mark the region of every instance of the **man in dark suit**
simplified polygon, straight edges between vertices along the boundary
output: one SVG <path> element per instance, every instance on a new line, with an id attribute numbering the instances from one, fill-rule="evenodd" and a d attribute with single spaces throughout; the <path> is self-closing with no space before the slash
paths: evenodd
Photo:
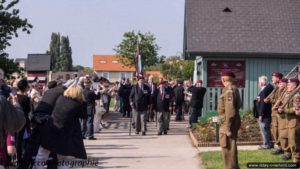
<path id="1" fill-rule="evenodd" d="M 153 76 L 149 76 L 148 84 L 147 85 L 149 86 L 151 94 L 150 103 L 150 104 L 147 116 L 147 122 L 152 121 L 153 123 L 155 114 L 154 112 L 156 107 L 155 103 L 156 105 L 156 97 L 155 93 L 156 95 L 157 86 L 153 81 Z"/>
<path id="2" fill-rule="evenodd" d="M 96 110 L 96 100 L 99 99 L 100 99 L 100 92 L 98 91 L 97 90 L 95 94 L 95 91 L 91 90 L 92 85 L 92 81 L 91 81 L 87 79 L 86 81 L 85 79 L 83 93 L 87 106 L 87 119 L 83 119 L 81 123 L 81 127 L 82 133 L 84 139 L 87 137 L 88 140 L 96 140 L 96 138 L 94 136 L 94 117 Z"/>
<path id="3" fill-rule="evenodd" d="M 123 115 L 123 117 L 127 116 L 129 119 L 131 112 L 130 104 L 129 100 L 129 96 L 131 92 L 132 88 L 132 86 L 129 79 L 127 78 L 124 83 L 120 88 L 118 93 L 119 93 L 120 98 L 122 98 L 122 104 L 121 111 Z"/>
<path id="4" fill-rule="evenodd" d="M 191 101 L 191 106 L 192 110 L 190 118 L 190 126 L 192 129 L 193 125 L 193 124 L 197 123 L 198 117 L 201 116 L 202 116 L 203 100 L 204 96 L 206 92 L 206 88 L 202 87 L 202 80 L 198 80 L 196 84 L 196 86 L 189 88 L 189 92 L 190 92 L 192 96 Z"/>
<path id="5" fill-rule="evenodd" d="M 181 121 L 182 119 L 182 106 L 184 102 L 184 89 L 182 85 L 182 81 L 177 80 L 177 85 L 174 89 L 174 101 L 176 116 L 175 121 Z"/>
<path id="6" fill-rule="evenodd" d="M 254 102 L 256 110 L 258 117 L 258 121 L 263 139 L 263 145 L 260 146 L 259 149 L 269 149 L 273 148 L 273 144 L 271 140 L 271 132 L 270 128 L 271 124 L 271 119 L 272 107 L 270 103 L 265 103 L 264 100 L 272 91 L 275 88 L 270 84 L 268 84 L 268 79 L 266 76 L 262 76 L 260 77 L 259 78 L 259 87 L 261 90 L 261 91 Z"/>
<path id="7" fill-rule="evenodd" d="M 172 105 L 171 98 L 172 93 L 171 92 L 167 87 L 166 89 L 166 81 L 161 81 L 158 85 L 159 87 L 155 95 L 156 95 L 156 99 L 155 100 L 158 119 L 157 119 L 159 124 L 157 129 L 158 131 L 157 135 L 162 135 L 162 132 L 164 132 L 164 134 L 167 134 L 167 132 L 169 125 L 169 114 L 170 114 L 169 110 L 170 110 Z"/>
<path id="8" fill-rule="evenodd" d="M 146 119 L 147 111 L 149 107 L 150 103 L 151 92 L 149 87 L 148 86 L 144 84 L 144 77 L 140 76 L 138 76 L 138 83 L 132 88 L 129 99 L 130 99 L 130 103 L 131 107 L 135 110 L 136 114 L 135 115 L 136 134 L 139 134 L 140 131 L 142 131 L 142 135 L 146 135 Z"/>

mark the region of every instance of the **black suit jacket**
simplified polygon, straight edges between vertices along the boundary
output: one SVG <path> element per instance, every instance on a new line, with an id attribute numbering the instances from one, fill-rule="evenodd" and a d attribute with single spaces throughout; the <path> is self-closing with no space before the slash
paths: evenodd
<path id="1" fill-rule="evenodd" d="M 265 103 L 264 100 L 273 90 L 275 88 L 270 84 L 269 84 L 259 93 L 260 94 L 256 97 L 259 98 L 254 101 L 254 111 L 256 114 L 256 116 L 262 116 L 264 118 L 270 118 L 271 116 L 272 111 L 272 107 L 271 103 Z"/>
<path id="2" fill-rule="evenodd" d="M 156 95 L 156 111 L 159 112 L 167 112 L 169 111 L 169 107 L 173 106 L 172 105 L 172 95 L 171 91 L 167 88 L 166 87 L 164 97 L 162 97 L 162 94 L 159 89 L 157 90 Z"/>
<path id="3" fill-rule="evenodd" d="M 203 99 L 206 92 L 206 88 L 200 87 L 193 87 L 189 88 L 189 90 L 192 94 L 191 103 L 191 107 L 196 108 L 197 108 L 201 109 L 203 106 Z"/>
<path id="4" fill-rule="evenodd" d="M 176 86 L 174 89 L 174 101 L 176 104 L 177 105 L 182 105 L 184 101 L 184 88 L 181 86 Z"/>
<path id="5" fill-rule="evenodd" d="M 64 89 L 60 87 L 56 87 L 51 89 L 50 89 L 45 92 L 40 103 L 38 105 L 34 112 L 34 114 L 45 115 L 51 115 L 56 102 L 59 96 L 63 95 L 64 91 Z"/>
<path id="6" fill-rule="evenodd" d="M 143 92 L 141 89 L 139 86 L 140 85 L 136 85 L 132 88 L 129 99 L 130 99 L 130 103 L 131 101 L 134 105 L 134 108 L 138 111 L 147 111 L 150 104 L 150 100 L 151 96 L 150 88 L 146 85 L 144 83 L 143 88 Z"/>
<path id="7" fill-rule="evenodd" d="M 154 83 L 151 85 L 153 85 L 151 89 L 151 86 L 148 82 L 147 86 L 148 84 L 151 94 L 150 104 L 153 104 L 155 107 L 156 101 L 157 87 L 158 86 Z"/>

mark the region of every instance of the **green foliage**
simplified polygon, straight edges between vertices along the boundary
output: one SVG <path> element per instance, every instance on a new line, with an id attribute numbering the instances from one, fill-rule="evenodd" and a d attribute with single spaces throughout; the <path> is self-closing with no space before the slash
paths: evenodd
<path id="1" fill-rule="evenodd" d="M 51 37 L 50 48 L 49 54 L 51 55 L 51 66 L 53 71 L 58 71 L 60 67 L 60 38 L 60 34 L 58 33 L 52 33 Z"/>
<path id="2" fill-rule="evenodd" d="M 66 37 L 62 36 L 61 41 L 60 58 L 61 71 L 71 71 L 72 69 L 72 50 L 70 46 L 69 39 L 70 38 Z"/>
<path id="3" fill-rule="evenodd" d="M 77 66 L 73 66 L 72 70 L 78 72 L 83 72 L 84 71 L 84 67 L 80 65 L 75 65 Z"/>
<path id="4" fill-rule="evenodd" d="M 10 59 L 6 56 L 8 55 L 3 55 L 5 54 L 1 55 L 0 56 L 0 68 L 4 70 L 5 74 L 6 78 L 7 77 L 11 74 L 15 72 L 20 72 L 20 70 L 17 63 L 15 63 L 13 59 Z"/>
<path id="5" fill-rule="evenodd" d="M 2 68 L 6 74 L 7 75 L 14 72 L 19 72 L 18 66 L 17 64 L 13 62 L 13 60 L 8 58 L 8 54 L 4 52 L 6 48 L 11 45 L 9 41 L 14 37 L 18 37 L 18 30 L 22 30 L 20 31 L 25 32 L 30 35 L 30 30 L 33 26 L 25 19 L 20 18 L 19 13 L 19 9 L 15 9 L 14 6 L 20 1 L 18 0 L 14 0 L 10 2 L 6 2 L 5 0 L 1 0 L 0 3 L 0 34 L 0 68 Z"/>
<path id="6" fill-rule="evenodd" d="M 153 34 L 149 33 L 142 34 L 141 32 L 135 33 L 133 30 L 132 32 L 128 32 L 124 33 L 122 42 L 120 44 L 116 46 L 115 51 L 118 56 L 121 63 L 126 66 L 135 66 L 135 57 L 137 50 L 138 39 L 140 39 L 139 44 L 139 49 L 142 60 L 142 62 L 145 68 L 146 67 L 151 66 L 156 64 L 161 60 L 158 56 L 158 51 L 160 48 L 155 42 L 156 39 Z"/>
<path id="7" fill-rule="evenodd" d="M 187 60 L 181 60 L 180 57 L 174 56 L 176 57 L 171 57 L 167 59 L 166 60 L 162 65 L 161 67 L 163 75 L 167 78 L 170 79 L 180 79 L 187 80 L 192 78 L 193 77 L 194 65 L 193 61 Z"/>
<path id="8" fill-rule="evenodd" d="M 277 162 L 285 163 L 289 162 L 288 163 L 292 162 L 291 160 L 287 161 L 281 161 L 280 158 L 282 156 L 277 156 L 271 155 L 271 150 L 253 150 L 249 151 L 243 150 L 245 151 L 238 151 L 238 156 L 239 164 L 241 169 L 247 169 L 247 163 L 253 162 L 256 163 L 279 163 Z M 208 169 L 224 169 L 225 167 L 224 162 L 222 156 L 222 152 L 220 151 L 215 151 L 211 152 L 203 152 L 199 154 L 202 160 L 203 165 Z"/>
<path id="9" fill-rule="evenodd" d="M 150 66 L 145 69 L 145 71 L 161 71 L 161 64 L 156 65 Z"/>
<path id="10" fill-rule="evenodd" d="M 258 142 L 262 140 L 261 136 L 260 131 L 257 120 L 253 117 L 252 113 L 246 112 L 242 112 L 240 113 L 241 117 L 241 127 L 239 128 L 238 137 L 238 141 L 249 142 Z M 205 116 L 201 117 L 198 118 L 198 124 L 196 124 L 196 132 L 199 137 L 199 141 L 202 142 L 210 142 L 216 140 L 216 127 L 215 123 L 212 122 L 212 117 L 214 116 L 218 116 L 217 112 L 210 112 L 205 114 Z"/>
<path id="11" fill-rule="evenodd" d="M 95 71 L 91 68 L 89 67 L 84 67 L 83 73 L 88 74 L 92 75 L 91 74 Z"/>
<path id="12" fill-rule="evenodd" d="M 51 37 L 50 48 L 49 52 L 46 53 L 49 53 L 51 56 L 51 62 L 52 70 L 55 71 L 70 71 L 73 69 L 72 62 L 72 50 L 70 46 L 69 38 L 64 36 L 60 36 L 60 33 L 52 33 Z"/>

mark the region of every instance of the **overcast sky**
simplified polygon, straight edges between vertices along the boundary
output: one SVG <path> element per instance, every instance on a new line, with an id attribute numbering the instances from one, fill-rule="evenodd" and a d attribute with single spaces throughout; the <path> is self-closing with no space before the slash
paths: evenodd
<path id="1" fill-rule="evenodd" d="M 12 58 L 26 58 L 28 53 L 44 53 L 49 47 L 51 32 L 60 32 L 60 34 L 69 36 L 70 41 L 73 53 L 73 65 L 92 66 L 92 54 L 115 54 L 113 48 L 121 42 L 123 33 L 132 30 L 144 32 L 152 32 L 157 38 L 156 42 L 161 48 L 158 54 L 168 56 L 181 54 L 183 46 L 184 10 L 184 0 L 21 0 L 17 6 L 20 10 L 20 14 L 22 18 L 28 18 L 29 22 L 34 26 L 30 35 L 22 33 L 18 38 L 14 38 L 11 42 L 12 46 L 6 50 Z"/>

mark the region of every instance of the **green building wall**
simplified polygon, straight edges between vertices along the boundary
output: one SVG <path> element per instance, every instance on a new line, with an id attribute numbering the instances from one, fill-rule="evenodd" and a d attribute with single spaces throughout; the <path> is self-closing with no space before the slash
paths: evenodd
<path id="1" fill-rule="evenodd" d="M 258 85 L 258 77 L 262 75 L 266 75 L 269 79 L 269 83 L 271 83 L 271 74 L 276 71 L 281 72 L 285 75 L 296 65 L 300 62 L 300 58 L 297 59 L 293 58 L 213 58 L 197 57 L 195 61 L 195 66 L 196 66 L 194 74 L 194 81 L 201 79 L 203 80 L 203 86 L 206 87 L 207 85 L 207 60 L 234 60 L 245 61 L 245 76 L 246 74 L 245 88 L 241 88 L 239 89 L 243 102 L 243 111 L 251 110 L 253 106 L 253 101 L 257 96 L 259 92 Z M 221 88 L 207 88 L 207 92 L 204 100 L 204 104 L 203 111 L 204 113 L 216 111 L 218 98 L 221 93 Z"/>

